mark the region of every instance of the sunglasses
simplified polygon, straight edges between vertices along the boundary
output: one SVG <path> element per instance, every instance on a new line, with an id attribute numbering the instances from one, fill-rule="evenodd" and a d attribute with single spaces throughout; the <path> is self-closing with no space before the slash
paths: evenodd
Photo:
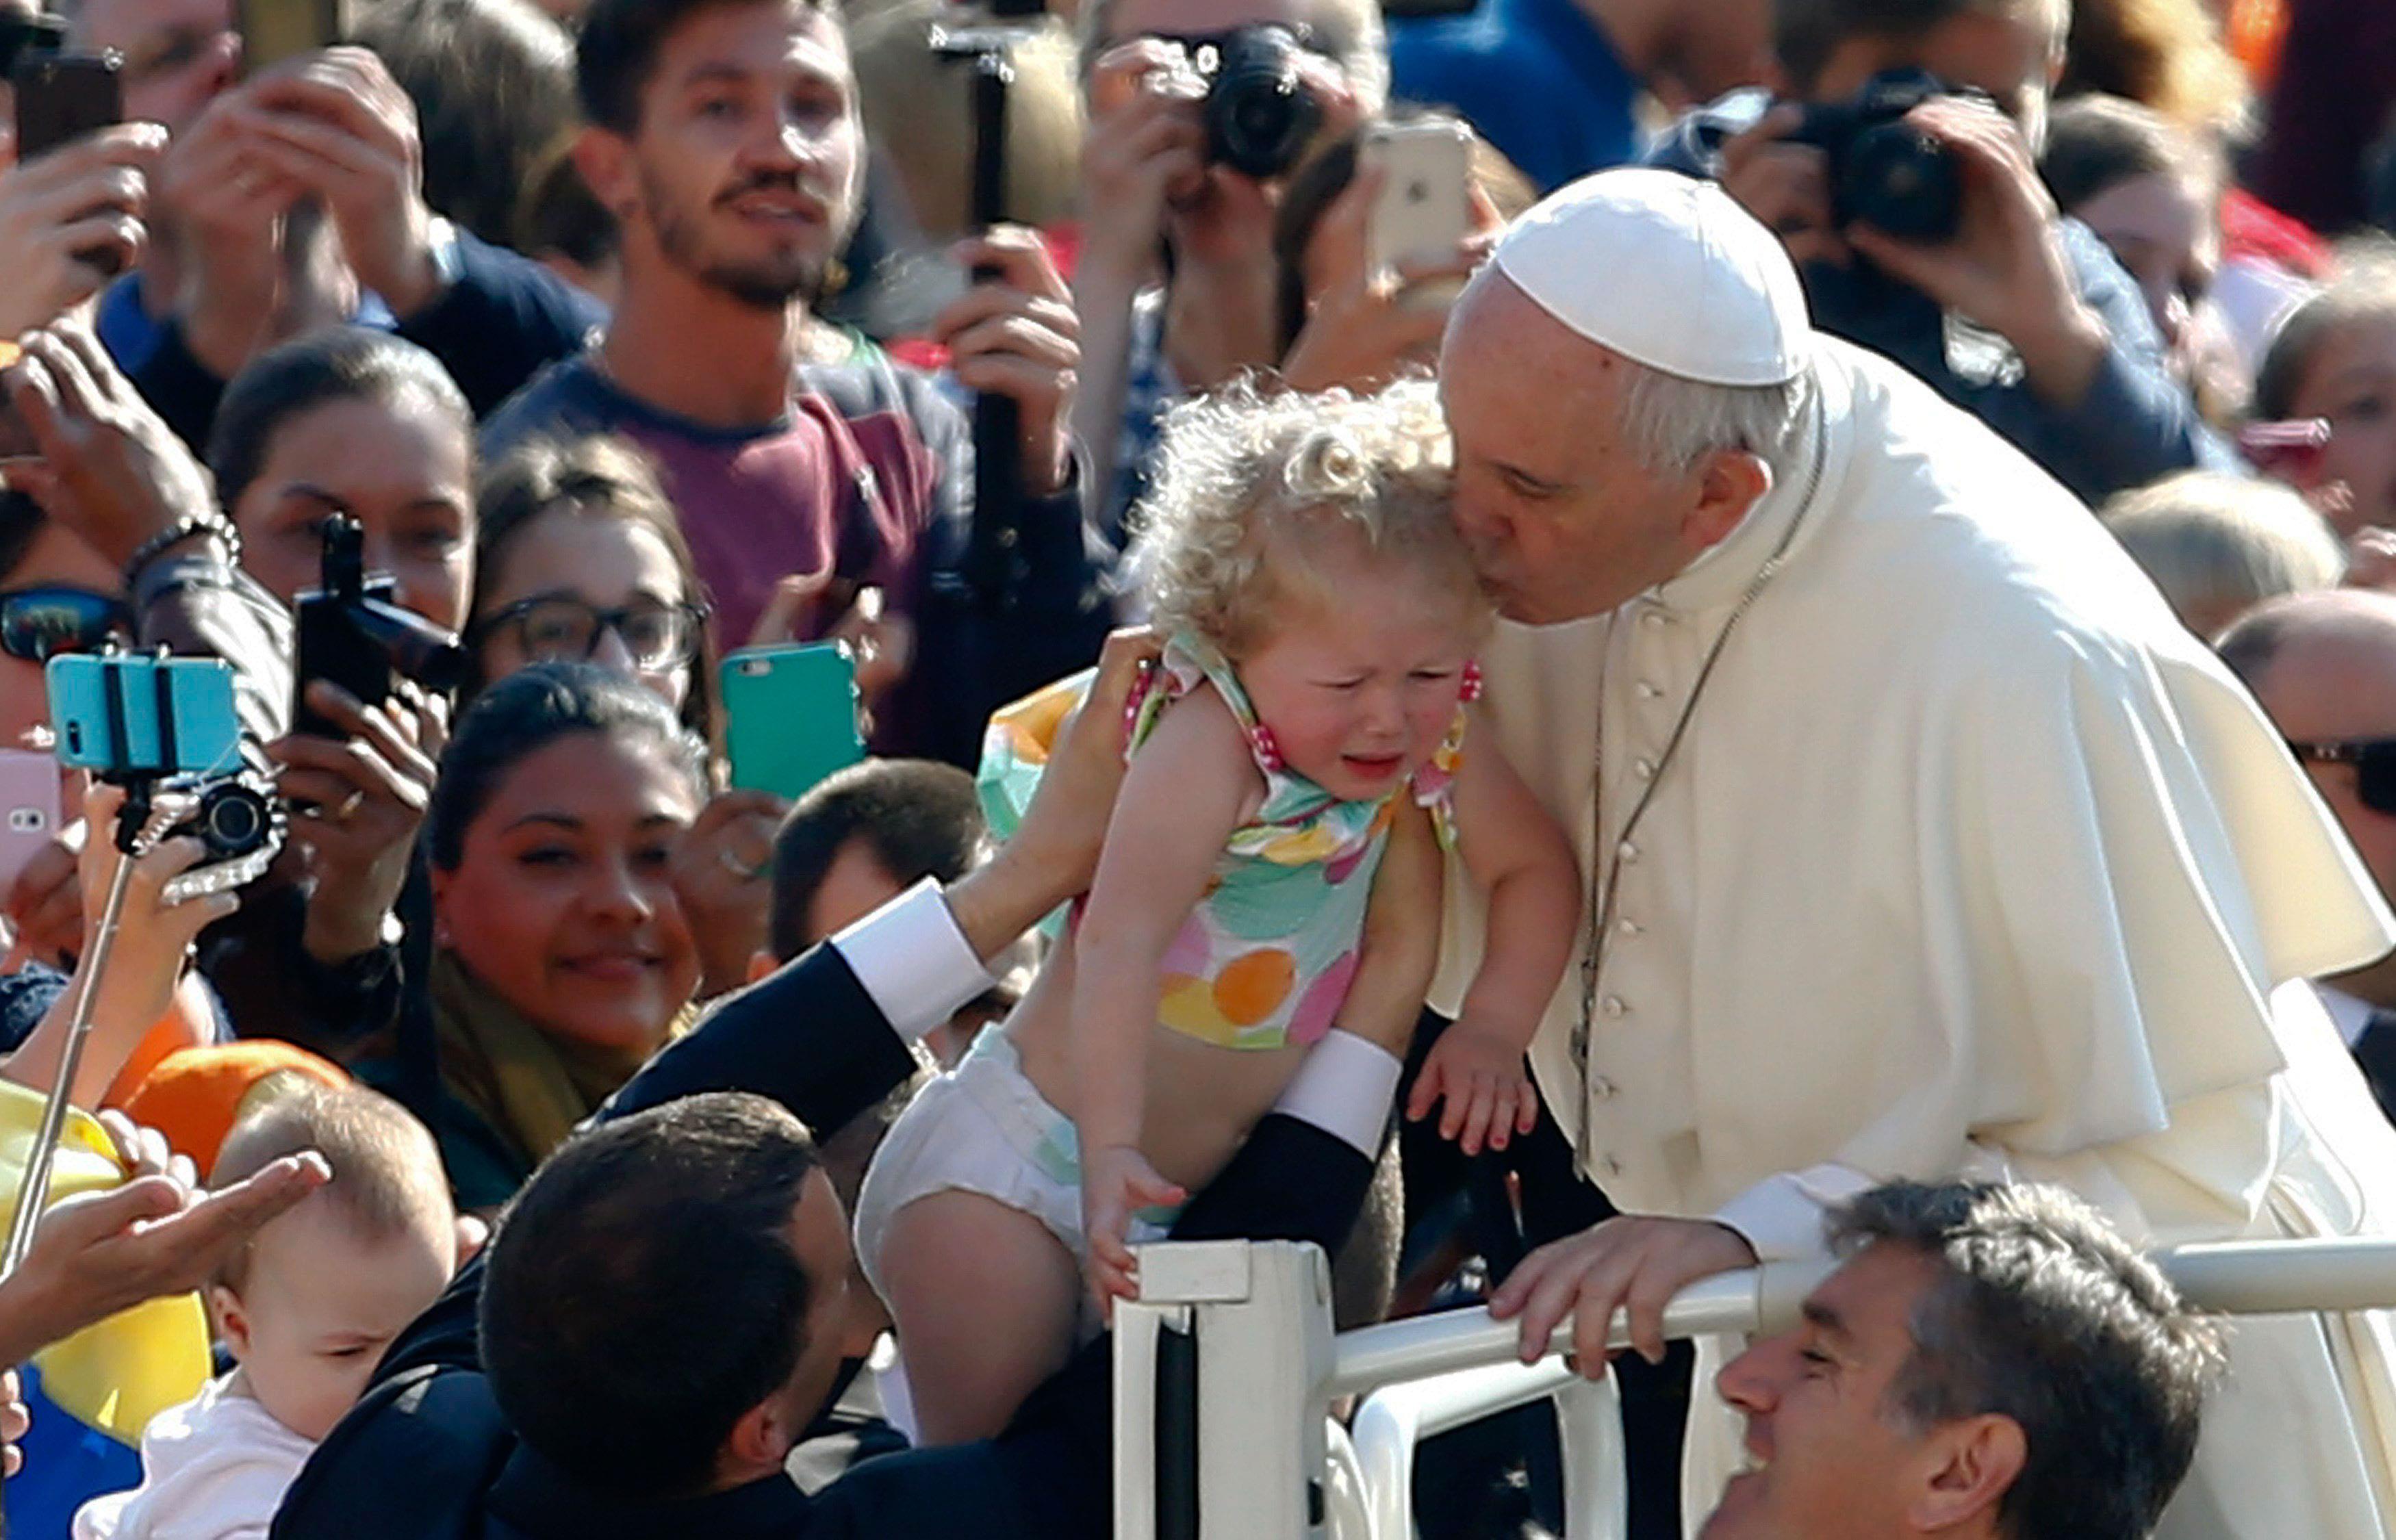
<path id="1" fill-rule="evenodd" d="M 2289 746 L 2299 760 L 2315 763 L 2353 764 L 2357 769 L 2357 800 L 2375 812 L 2396 816 L 2396 737 L 2356 741 L 2309 743 L 2292 741 Z"/>
<path id="2" fill-rule="evenodd" d="M 59 654 L 94 652 L 112 641 L 130 641 L 134 625 L 129 608 L 116 597 L 73 587 L 44 586 L 0 591 L 0 653 L 36 664 Z"/>

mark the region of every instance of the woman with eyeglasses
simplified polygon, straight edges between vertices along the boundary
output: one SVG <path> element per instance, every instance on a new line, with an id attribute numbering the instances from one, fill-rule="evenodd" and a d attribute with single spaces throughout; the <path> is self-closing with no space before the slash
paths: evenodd
<path id="1" fill-rule="evenodd" d="M 539 662 L 587 660 L 634 679 L 674 708 L 685 725 L 712 747 L 720 741 L 718 697 L 703 590 L 671 502 L 648 458 L 620 439 L 596 435 L 568 440 L 537 439 L 519 444 L 486 469 L 479 495 L 478 580 L 467 635 L 481 685 Z M 712 796 L 675 854 L 673 882 L 700 945 L 703 996 L 744 984 L 752 958 L 765 945 L 772 837 L 785 806 L 770 794 L 723 789 L 720 760 L 711 765 Z"/>

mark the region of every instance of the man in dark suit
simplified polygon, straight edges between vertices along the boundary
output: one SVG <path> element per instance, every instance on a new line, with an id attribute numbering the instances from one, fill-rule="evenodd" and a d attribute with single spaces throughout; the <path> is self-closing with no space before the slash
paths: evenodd
<path id="1" fill-rule="evenodd" d="M 2243 680 L 2307 769 L 2385 897 L 2396 903 L 2396 598 L 2372 590 L 2339 590 L 2287 595 L 2255 607 L 2221 636 L 2216 646 L 2223 659 Z M 2396 953 L 2366 968 L 2316 982 L 2325 1007 L 2353 1053 L 2382 1109 L 2396 1120 Z"/>
<path id="2" fill-rule="evenodd" d="M 998 1440 L 869 1460 L 810 1498 L 783 1474 L 787 1453 L 832 1396 L 854 1341 L 847 1218 L 816 1162 L 805 1125 L 839 1127 L 913 1070 L 907 1042 L 988 985 L 980 965 L 1086 883 L 1121 769 L 1116 724 L 1141 659 L 1141 644 L 1115 639 L 1082 720 L 1067 730 L 1022 829 L 995 859 L 945 891 L 925 883 L 731 1000 L 645 1069 L 531 1179 L 486 1251 L 386 1355 L 366 1397 L 317 1450 L 276 1516 L 275 1540 L 682 1536 L 796 1540 L 953 1533 L 963 1513 L 979 1536 L 1102 1536 L 1109 1527 L 1110 1358 L 1103 1337 L 1041 1390 Z M 1335 1030 L 1218 1181 L 1184 1210 L 1177 1238 L 1290 1238 L 1335 1247 L 1360 1207 L 1437 940 L 1437 853 L 1419 828 L 1385 859 L 1367 924 L 1364 964 Z"/>

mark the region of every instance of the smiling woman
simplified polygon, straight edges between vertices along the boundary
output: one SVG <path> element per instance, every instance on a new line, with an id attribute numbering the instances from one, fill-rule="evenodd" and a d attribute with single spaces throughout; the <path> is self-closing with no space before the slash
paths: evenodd
<path id="1" fill-rule="evenodd" d="M 662 700 L 632 680 L 588 663 L 538 664 L 492 685 L 464 716 L 447 750 L 427 821 L 437 944 L 429 984 L 441 1083 L 430 1120 L 461 1209 L 489 1209 L 502 1203 L 545 1155 L 686 1024 L 700 969 L 698 951 L 671 880 L 672 854 L 704 802 L 704 750 Z M 368 1082 L 395 1082 L 399 1066 L 375 1062 L 359 1069 Z"/>

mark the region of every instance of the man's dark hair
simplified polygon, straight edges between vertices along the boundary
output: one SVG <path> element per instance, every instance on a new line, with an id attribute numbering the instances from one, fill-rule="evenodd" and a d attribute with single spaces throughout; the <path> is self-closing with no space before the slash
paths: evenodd
<path id="1" fill-rule="evenodd" d="M 577 50 L 576 85 L 583 116 L 588 123 L 628 137 L 638 128 L 640 116 L 640 97 L 654 73 L 667 39 L 693 16 L 724 5 L 791 4 L 793 0 L 594 0 L 583 17 Z M 838 0 L 803 0 L 807 7 L 840 23 L 842 15 Z"/>
<path id="2" fill-rule="evenodd" d="M 2064 0 L 1775 0 L 1775 24 L 1777 55 L 1791 88 L 1801 97 L 1810 93 L 1840 46 L 1853 37 L 1870 37 L 1906 41 L 1919 40 L 1954 19 L 1968 15 L 2014 15 L 2035 8 L 2044 10 L 2055 20 L 2059 39 L 2064 21 Z"/>
<path id="3" fill-rule="evenodd" d="M 669 704 L 639 683 L 592 663 L 547 661 L 520 670 L 487 687 L 464 713 L 443 756 L 426 817 L 426 852 L 434 870 L 453 872 L 462 860 L 468 830 L 494 797 L 507 774 L 526 758 L 569 735 L 583 734 L 656 746 L 703 797 L 706 790 L 706 747 L 680 723 Z"/>
<path id="4" fill-rule="evenodd" d="M 1912 1354 L 1891 1386 L 1889 1414 L 1913 1429 L 1994 1412 L 2020 1426 L 2028 1447 L 2024 1467 L 1999 1506 L 1999 1526 L 2015 1540 L 2144 1540 L 2189 1468 L 2197 1442 L 2203 1401 L 2223 1363 L 2218 1328 L 2184 1303 L 2165 1278 L 2089 1207 L 2059 1189 L 2034 1185 L 1894 1183 L 1862 1194 L 1833 1217 L 1830 1239 L 1844 1255 L 1883 1242 L 1923 1254 L 1940 1270 L 1912 1312 Z"/>
<path id="5" fill-rule="evenodd" d="M 571 136 L 543 152 L 531 171 L 517 210 L 512 246 L 523 254 L 539 261 L 561 255 L 587 270 L 598 268 L 619 256 L 621 243 L 620 223 L 590 189 L 573 155 Z"/>
<path id="6" fill-rule="evenodd" d="M 917 760 L 874 760 L 838 772 L 804 795 L 787 815 L 774 843 L 769 944 L 778 959 L 788 961 L 821 938 L 809 933 L 809 910 L 827 873 L 842 849 L 854 840 L 862 840 L 885 872 L 903 886 L 929 876 L 946 884 L 959 879 L 975 864 L 983 845 L 986 828 L 972 777 L 951 764 Z"/>
<path id="7" fill-rule="evenodd" d="M 223 508 L 233 509 L 265 464 L 275 434 L 290 419 L 328 403 L 344 400 L 395 402 L 412 397 L 428 402 L 456 420 L 471 440 L 473 416 L 460 390 L 435 356 L 418 345 L 386 332 L 341 325 L 311 333 L 268 351 L 248 363 L 226 387 L 209 440 L 208 458 Z"/>
<path id="8" fill-rule="evenodd" d="M 416 106 L 420 126 L 425 202 L 486 242 L 505 246 L 514 239 L 518 210 L 541 155 L 576 125 L 573 79 L 574 43 L 564 28 L 526 0 L 378 0 L 360 20 L 356 40 L 379 55 Z"/>
<path id="9" fill-rule="evenodd" d="M 482 1356 L 495 1400 L 525 1443 L 591 1489 L 649 1499 L 696 1494 L 709 1488 L 723 1444 L 739 1420 L 789 1381 L 800 1356 L 811 1284 L 789 1240 L 792 1215 L 818 1155 L 807 1129 L 778 1104 L 752 1094 L 714 1093 L 688 1097 L 578 1134 L 552 1155 L 512 1202 L 491 1243 L 479 1316 Z"/>

